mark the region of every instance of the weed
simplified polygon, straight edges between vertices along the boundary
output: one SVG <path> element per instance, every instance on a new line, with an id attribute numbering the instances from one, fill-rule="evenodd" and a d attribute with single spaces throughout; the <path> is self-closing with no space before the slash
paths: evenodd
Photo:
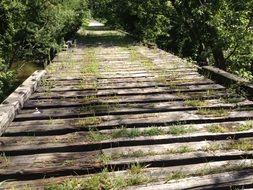
<path id="1" fill-rule="evenodd" d="M 190 106 L 196 107 L 201 106 L 208 106 L 208 102 L 203 100 L 185 100 L 184 103 L 185 105 Z"/>
<path id="2" fill-rule="evenodd" d="M 208 144 L 204 149 L 205 151 L 210 152 L 214 152 L 220 149 L 221 147 L 221 145 L 220 144 L 215 142 L 212 142 Z"/>
<path id="3" fill-rule="evenodd" d="M 145 167 L 138 163 L 134 164 L 132 164 L 129 169 L 128 171 L 129 173 L 134 175 L 135 174 L 139 174 L 143 172 L 143 170 L 148 166 Z"/>
<path id="4" fill-rule="evenodd" d="M 74 122 L 73 125 L 77 127 L 83 127 L 93 125 L 97 125 L 101 123 L 102 121 L 102 119 L 100 118 L 98 118 L 95 116 L 91 117 L 89 117 L 82 119 L 80 119 Z"/>
<path id="5" fill-rule="evenodd" d="M 236 149 L 242 151 L 249 151 L 253 149 L 253 145 L 251 140 L 245 139 L 242 139 L 238 140 L 230 140 L 232 141 L 228 143 L 226 149 Z"/>
<path id="6" fill-rule="evenodd" d="M 168 134 L 175 135 L 183 135 L 189 133 L 193 133 L 191 132 L 197 131 L 195 129 L 191 127 L 177 126 L 171 126 L 167 132 Z"/>
<path id="7" fill-rule="evenodd" d="M 122 127 L 121 129 L 114 131 L 113 130 L 112 136 L 113 138 L 117 138 L 124 137 L 132 138 L 136 137 L 141 136 L 141 131 L 137 129 L 133 128 L 135 129 L 127 130 L 126 128 Z"/>
<path id="8" fill-rule="evenodd" d="M 198 114 L 206 116 L 221 117 L 228 116 L 230 114 L 230 110 L 224 109 L 220 108 L 222 109 L 211 109 L 203 108 L 199 108 L 197 112 Z"/>
<path id="9" fill-rule="evenodd" d="M 84 82 L 86 83 L 80 83 L 80 89 L 85 90 L 89 89 L 97 91 L 97 87 L 98 89 L 97 84 L 98 83 L 93 82 L 95 83 L 90 83 Z"/>
<path id="10" fill-rule="evenodd" d="M 154 152 L 145 152 L 141 150 L 139 150 L 125 154 L 124 153 L 120 154 L 113 154 L 113 159 L 127 158 L 136 157 L 134 158 L 148 156 L 157 154 Z"/>
<path id="11" fill-rule="evenodd" d="M 44 90 L 48 92 L 49 91 L 53 88 L 54 88 L 55 84 L 55 82 L 53 81 L 42 79 L 40 82 L 40 87 L 41 85 L 44 89 Z"/>
<path id="12" fill-rule="evenodd" d="M 142 133 L 143 136 L 154 136 L 166 134 L 165 130 L 161 129 L 163 128 L 155 127 L 152 127 L 145 129 Z"/>
<path id="13" fill-rule="evenodd" d="M 62 163 L 64 164 L 62 165 L 71 166 L 75 165 L 77 161 L 75 160 L 66 160 Z"/>
<path id="14" fill-rule="evenodd" d="M 64 121 L 64 120 L 55 119 L 52 119 L 48 120 L 48 125 L 58 125 L 66 123 Z"/>
<path id="15" fill-rule="evenodd" d="M 111 162 L 112 158 L 112 155 L 106 154 L 103 154 L 99 155 L 99 156 L 97 160 L 97 161 L 102 163 L 105 164 L 109 164 L 107 163 Z"/>
<path id="16" fill-rule="evenodd" d="M 207 96 L 211 96 L 216 94 L 214 90 L 212 89 L 208 89 L 206 92 Z"/>
<path id="17" fill-rule="evenodd" d="M 0 154 L 0 168 L 7 168 L 10 164 L 10 159 L 3 153 L 4 154 Z"/>
<path id="18" fill-rule="evenodd" d="M 90 129 L 87 136 L 87 140 L 93 142 L 98 142 L 106 140 L 109 140 L 110 138 L 110 136 L 109 135 L 100 133 L 100 132 L 93 129 Z"/>
<path id="19" fill-rule="evenodd" d="M 226 127 L 218 124 L 216 125 L 212 125 L 207 128 L 208 132 L 215 133 L 224 133 L 229 132 L 229 128 Z"/>
<path id="20" fill-rule="evenodd" d="M 174 171 L 170 173 L 169 174 L 166 178 L 167 181 L 176 180 L 182 179 L 188 176 L 186 175 L 188 174 L 186 174 L 181 171 L 177 170 L 178 171 Z"/>
<path id="21" fill-rule="evenodd" d="M 237 131 L 245 131 L 249 130 L 253 128 L 253 122 L 251 121 L 249 121 L 245 123 L 240 125 L 237 129 Z"/>
<path id="22" fill-rule="evenodd" d="M 187 146 L 188 145 L 184 145 L 179 147 L 178 147 L 176 151 L 178 152 L 176 153 L 184 153 L 191 152 L 192 151 L 191 147 Z"/>
<path id="23" fill-rule="evenodd" d="M 83 101 L 84 103 L 92 101 L 97 100 L 97 96 L 95 95 L 88 95 L 90 96 L 86 96 L 82 99 L 82 103 Z"/>

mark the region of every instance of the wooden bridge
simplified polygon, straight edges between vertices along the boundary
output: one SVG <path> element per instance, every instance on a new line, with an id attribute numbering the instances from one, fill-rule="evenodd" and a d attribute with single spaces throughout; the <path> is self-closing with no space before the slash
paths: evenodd
<path id="1" fill-rule="evenodd" d="M 193 64 L 156 48 L 149 48 L 135 43 L 124 34 L 104 27 L 93 27 L 78 32 L 76 46 L 60 53 L 47 69 L 46 74 L 39 72 L 32 80 L 34 85 L 27 94 L 28 99 L 8 127 L 2 128 L 4 132 L 0 140 L 0 189 L 93 189 L 146 189 L 248 189 L 253 187 L 253 121 L 253 103 L 237 93 L 233 89 L 222 86 L 198 73 L 199 68 Z M 33 94 L 29 94 L 33 88 L 37 88 Z M 40 81 L 40 85 L 36 87 L 36 81 Z M 14 104 L 19 108 L 21 102 Z M 9 111 L 3 110 L 2 116 Z"/>

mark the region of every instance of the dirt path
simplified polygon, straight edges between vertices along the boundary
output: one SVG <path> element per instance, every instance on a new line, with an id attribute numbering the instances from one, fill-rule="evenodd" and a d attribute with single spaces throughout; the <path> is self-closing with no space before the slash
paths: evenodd
<path id="1" fill-rule="evenodd" d="M 0 170 L 0 189 L 48 189 L 52 190 L 89 189 L 188 189 L 246 189 L 253 186 L 253 121 L 253 103 L 228 89 L 200 75 L 194 65 L 173 55 L 158 49 L 152 49 L 136 44 L 124 34 L 109 29 L 103 26 L 91 26 L 86 30 L 79 31 L 77 38 L 77 46 L 59 54 L 48 68 L 46 76 L 35 93 L 31 96 L 17 116 L 0 139 L 1 143 Z"/>

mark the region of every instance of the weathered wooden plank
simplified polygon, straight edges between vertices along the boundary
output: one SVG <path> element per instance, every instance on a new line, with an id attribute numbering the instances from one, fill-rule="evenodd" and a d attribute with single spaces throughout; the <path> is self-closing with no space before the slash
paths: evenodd
<path id="1" fill-rule="evenodd" d="M 183 102 L 156 103 L 148 104 L 116 104 L 92 105 L 85 107 L 76 107 L 60 108 L 40 109 L 38 115 L 36 110 L 26 110 L 20 111 L 18 115 L 16 116 L 15 121 L 32 120 L 49 119 L 72 118 L 82 117 L 93 116 L 94 114 L 98 116 L 107 115 L 115 115 L 130 114 L 153 113 L 165 112 L 174 111 L 182 111 L 204 109 L 228 109 L 230 110 L 239 108 L 241 109 L 245 108 L 249 109 L 251 106 L 253 110 L 253 102 L 239 102 L 235 104 L 223 103 L 219 101 L 215 101 L 211 102 L 206 101 L 206 105 L 202 106 L 190 106 Z"/>
<path id="2" fill-rule="evenodd" d="M 156 81 L 158 82 L 151 82 L 153 81 L 148 82 L 144 82 L 140 83 L 141 82 L 124 83 L 127 81 L 120 83 L 103 83 L 89 82 L 81 81 L 77 83 L 67 84 L 62 83 L 64 82 L 60 82 L 56 83 L 54 80 L 50 89 L 51 92 L 64 91 L 72 91 L 86 89 L 84 90 L 92 89 L 96 88 L 97 90 L 114 89 L 119 89 L 138 88 L 149 88 L 154 87 L 152 88 L 161 87 L 179 86 L 177 87 L 196 85 L 205 85 L 214 84 L 213 82 L 209 81 L 202 81 L 198 82 L 196 81 L 190 82 L 186 81 L 185 84 L 182 80 L 182 83 L 168 83 L 166 84 L 162 82 Z M 39 92 L 47 91 L 49 90 L 47 86 L 42 86 L 36 91 Z"/>
<path id="3" fill-rule="evenodd" d="M 207 123 L 221 122 L 232 121 L 241 121 L 246 120 L 253 119 L 253 115 L 252 111 L 229 111 L 226 115 L 220 116 L 215 117 L 210 115 L 201 115 L 196 112 L 198 111 L 186 111 L 184 112 L 172 112 L 156 114 L 155 113 L 149 114 L 140 114 L 117 116 L 100 116 L 88 118 L 65 119 L 59 120 L 40 120 L 17 122 L 13 123 L 13 125 L 9 127 L 4 135 L 6 136 L 15 135 L 32 135 L 61 134 L 65 134 L 69 132 L 86 131 L 92 127 L 100 130 L 103 129 L 108 129 L 119 128 L 123 126 L 130 128 L 135 128 L 155 126 L 163 126 L 172 125 L 180 123 L 189 124 L 196 123 L 194 124 Z"/>
<path id="4" fill-rule="evenodd" d="M 39 82 L 46 72 L 45 70 L 41 71 L 36 71 L 21 85 L 9 96 L 4 100 L 0 106 L 0 137 L 10 123 L 15 117 L 18 110 L 21 109 L 24 103 L 31 95 L 37 88 Z"/>
<path id="5" fill-rule="evenodd" d="M 171 88 L 167 87 L 147 88 L 142 89 L 136 88 L 126 89 L 119 89 L 113 90 L 115 89 L 105 90 L 95 90 L 97 89 L 91 90 L 81 90 L 61 92 L 50 92 L 50 90 L 47 92 L 40 93 L 36 93 L 29 98 L 32 99 L 37 99 L 58 98 L 56 99 L 61 98 L 66 97 L 64 98 L 71 97 L 82 97 L 90 95 L 108 96 L 117 95 L 139 95 L 150 94 L 171 93 L 177 93 L 192 92 L 196 92 L 212 90 L 224 90 L 225 88 L 220 85 L 213 84 L 209 85 L 197 85 L 187 86 L 184 88 Z"/>
<path id="6" fill-rule="evenodd" d="M 168 135 L 145 137 L 125 138 L 121 138 L 101 141 L 99 142 L 90 142 L 89 138 L 85 138 L 86 132 L 83 139 L 77 136 L 70 135 L 62 136 L 56 136 L 56 138 L 50 137 L 38 137 L 38 144 L 36 144 L 36 137 L 35 141 L 31 138 L 21 138 L 24 143 L 27 142 L 28 144 L 21 144 L 18 146 L 10 146 L 3 144 L 1 146 L 1 151 L 5 153 L 5 155 L 12 156 L 18 155 L 37 154 L 43 153 L 62 152 L 68 152 L 91 151 L 100 150 L 102 149 L 118 147 L 138 146 L 143 145 L 150 145 L 167 144 L 183 142 L 196 142 L 208 140 L 212 141 L 217 140 L 238 139 L 243 138 L 247 138 L 252 137 L 252 130 L 244 132 L 232 132 L 219 134 L 207 133 L 198 133 L 178 136 Z M 42 141 L 48 139 L 49 139 L 48 143 Z M 34 142 L 34 145 L 29 143 L 29 142 Z M 66 139 L 66 137 L 71 137 L 70 139 Z M 3 137 L 3 140 L 7 137 Z M 39 142 L 41 138 L 41 143 Z M 83 133 L 79 133 L 80 135 Z M 77 140 L 80 139 L 80 141 Z"/>
<path id="7" fill-rule="evenodd" d="M 24 105 L 23 109 L 27 109 L 44 108 L 70 107 L 76 106 L 83 107 L 91 105 L 108 104 L 128 104 L 132 103 L 133 104 L 144 103 L 167 102 L 193 100 L 203 100 L 221 99 L 228 100 L 232 99 L 236 102 L 245 101 L 245 99 L 233 94 L 228 94 L 222 91 L 218 91 L 213 95 L 207 95 L 207 93 L 189 93 L 185 94 L 181 97 L 176 95 L 170 94 L 139 95 L 127 96 L 111 96 L 105 97 L 93 96 L 95 97 L 89 96 L 81 98 L 55 99 L 48 99 L 38 100 L 34 99 L 27 101 Z"/>
<path id="8" fill-rule="evenodd" d="M 174 181 L 169 183 L 165 181 L 163 181 L 159 184 L 147 184 L 142 186 L 136 187 L 137 186 L 133 187 L 126 188 L 126 190 L 151 190 L 155 189 L 164 190 L 169 190 L 167 189 L 174 190 L 188 189 L 197 190 L 202 190 L 223 189 L 240 189 L 244 189 L 251 188 L 253 185 L 252 180 L 253 182 L 253 170 L 249 169 L 250 170 L 235 171 L 218 174 L 208 175 L 209 176 L 196 177 L 192 177 L 187 179 L 177 180 Z"/>
<path id="9" fill-rule="evenodd" d="M 174 173 L 179 173 L 180 170 L 184 174 L 185 174 L 188 181 L 189 177 L 186 176 L 201 176 L 205 175 L 209 177 L 208 174 L 204 174 L 203 172 L 208 170 L 209 168 L 213 168 L 214 171 L 221 174 L 227 171 L 230 171 L 228 165 L 232 168 L 236 168 L 240 165 L 245 166 L 245 169 L 242 167 L 241 171 L 247 171 L 247 165 L 250 165 L 250 160 L 233 160 L 231 161 L 227 161 L 213 162 L 202 164 L 195 164 L 187 165 L 183 167 L 175 167 L 153 168 L 147 168 L 143 169 L 142 174 L 152 181 L 157 182 L 154 184 L 150 184 L 150 186 L 164 183 L 169 184 L 178 180 L 167 180 L 166 177 L 168 177 Z M 80 175 L 76 176 L 72 176 L 56 177 L 47 179 L 41 179 L 26 181 L 21 181 L 7 182 L 2 185 L 6 189 L 18 186 L 19 187 L 29 187 L 33 189 L 45 189 L 46 187 L 50 187 L 50 185 L 54 185 L 65 182 L 73 180 L 85 180 L 89 177 L 95 176 L 93 175 Z M 110 173 L 109 171 L 108 176 L 114 176 L 121 177 L 126 176 L 130 171 L 115 171 Z M 226 168 L 221 170 L 220 168 Z M 140 188 L 138 186 L 134 188 Z M 237 172 L 236 170 L 232 172 Z M 132 187 L 128 187 L 131 189 Z"/>

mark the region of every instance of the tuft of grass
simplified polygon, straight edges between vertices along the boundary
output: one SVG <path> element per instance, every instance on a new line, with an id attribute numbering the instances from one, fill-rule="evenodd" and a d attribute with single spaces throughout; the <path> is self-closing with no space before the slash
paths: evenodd
<path id="1" fill-rule="evenodd" d="M 97 125 L 101 123 L 102 121 L 101 119 L 96 117 L 97 116 L 92 116 L 94 117 L 89 117 L 82 119 L 80 119 L 73 123 L 74 126 L 79 127 L 83 127 L 93 125 Z"/>
<path id="2" fill-rule="evenodd" d="M 97 160 L 97 161 L 102 163 L 105 164 L 109 164 L 107 163 L 111 162 L 112 158 L 113 159 L 112 155 L 106 154 L 103 154 L 99 155 L 99 156 Z"/>
<path id="3" fill-rule="evenodd" d="M 112 135 L 113 138 L 119 138 L 123 137 L 132 138 L 138 137 L 142 135 L 142 132 L 140 130 L 133 128 L 135 129 L 127 130 L 126 128 L 122 127 L 122 128 L 113 132 Z"/>
<path id="4" fill-rule="evenodd" d="M 83 189 L 87 190 L 112 189 L 121 189 L 128 186 L 137 185 L 143 184 L 148 182 L 149 180 L 147 176 L 146 176 L 141 172 L 138 171 L 142 169 L 138 167 L 140 166 L 135 166 L 131 167 L 126 175 L 117 175 L 109 172 L 108 169 L 104 169 L 101 173 L 93 175 L 90 177 L 83 179 L 79 178 L 78 180 L 77 178 L 66 180 L 59 184 L 52 184 L 47 187 L 46 190 L 76 190 Z M 133 171 L 134 173 L 130 172 Z"/>
<path id="5" fill-rule="evenodd" d="M 53 81 L 42 79 L 40 82 L 40 86 L 43 87 L 46 92 L 50 92 L 52 88 L 56 87 L 55 86 L 55 82 Z"/>
<path id="6" fill-rule="evenodd" d="M 153 136 L 162 135 L 166 134 L 165 130 L 161 129 L 163 128 L 155 127 L 151 127 L 146 129 L 142 132 L 143 136 Z"/>
<path id="7" fill-rule="evenodd" d="M 207 128 L 208 132 L 215 133 L 224 133 L 229 132 L 229 128 L 226 127 L 218 124 L 216 125 L 212 125 Z"/>
<path id="8" fill-rule="evenodd" d="M 0 155 L 0 168 L 8 168 L 8 167 L 10 164 L 10 159 L 3 153 L 1 154 Z"/>
<path id="9" fill-rule="evenodd" d="M 87 95 L 89 96 L 85 96 L 82 100 L 82 102 L 86 103 L 87 102 L 93 101 L 98 99 L 96 95 Z"/>
<path id="10" fill-rule="evenodd" d="M 72 166 L 76 164 L 78 162 L 75 160 L 65 160 L 63 163 L 63 165 L 68 166 Z"/>
<path id="11" fill-rule="evenodd" d="M 245 123 L 240 125 L 237 129 L 237 131 L 240 131 L 238 132 L 243 131 L 247 131 L 253 128 L 253 122 L 251 121 L 249 121 Z"/>
<path id="12" fill-rule="evenodd" d="M 80 89 L 86 90 L 87 89 L 91 89 L 97 91 L 98 85 L 97 87 L 97 83 L 93 82 L 95 83 L 80 83 Z"/>
<path id="13" fill-rule="evenodd" d="M 138 163 L 134 164 L 132 164 L 129 169 L 128 172 L 133 175 L 142 173 L 143 171 L 146 167 L 145 167 Z"/>
<path id="14" fill-rule="evenodd" d="M 111 139 L 110 135 L 105 134 L 101 133 L 100 132 L 93 129 L 90 129 L 87 136 L 87 140 L 93 142 L 97 142 Z"/>
<path id="15" fill-rule="evenodd" d="M 171 126 L 167 132 L 167 134 L 176 135 L 182 135 L 194 132 L 195 131 L 196 131 L 195 129 L 191 127 L 177 126 Z"/>
<path id="16" fill-rule="evenodd" d="M 210 152 L 214 152 L 221 149 L 221 145 L 219 143 L 215 142 L 213 142 L 209 143 L 205 148 L 204 151 Z"/>
<path id="17" fill-rule="evenodd" d="M 121 153 L 123 154 L 115 154 L 113 155 L 113 159 L 125 158 L 138 157 L 142 157 L 153 154 L 151 152 L 147 152 L 147 153 L 141 150 L 138 150 L 127 154 Z"/>
<path id="18" fill-rule="evenodd" d="M 188 106 L 198 107 L 201 106 L 199 107 L 208 106 L 209 105 L 207 101 L 201 100 L 186 100 L 185 99 L 184 104 Z"/>
<path id="19" fill-rule="evenodd" d="M 177 170 L 178 171 L 174 171 L 170 173 L 166 176 L 166 181 L 177 180 L 182 179 L 187 177 L 187 174 L 186 174 L 181 171 Z"/>
<path id="20" fill-rule="evenodd" d="M 199 108 L 197 112 L 198 114 L 206 116 L 221 117 L 228 116 L 230 113 L 230 111 L 226 109 L 221 109 L 223 108 L 219 109 L 211 109 L 203 108 Z"/>
<path id="21" fill-rule="evenodd" d="M 193 151 L 192 150 L 192 148 L 190 146 L 184 145 L 179 147 L 175 150 L 177 154 L 178 153 L 185 153 Z"/>
<path id="22" fill-rule="evenodd" d="M 253 149 L 253 144 L 251 140 L 247 139 L 241 139 L 239 140 L 232 140 L 232 141 L 228 143 L 226 148 L 229 149 L 234 149 L 242 151 L 249 151 Z"/>

